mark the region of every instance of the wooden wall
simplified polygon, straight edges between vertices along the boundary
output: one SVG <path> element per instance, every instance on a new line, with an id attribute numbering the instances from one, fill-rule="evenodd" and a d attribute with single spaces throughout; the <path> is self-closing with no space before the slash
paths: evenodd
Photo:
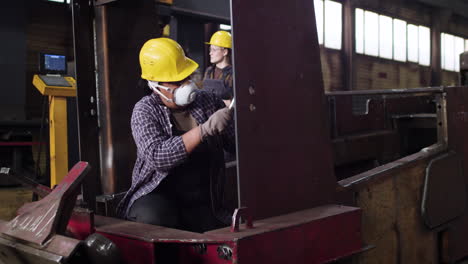
<path id="1" fill-rule="evenodd" d="M 32 84 L 33 74 L 37 73 L 39 64 L 39 52 L 48 52 L 56 54 L 63 54 L 68 56 L 68 60 L 73 60 L 72 12 L 68 5 L 60 3 L 36 0 L 30 2 L 27 6 L 27 14 L 28 20 L 27 29 L 27 62 L 25 82 L 26 82 L 26 119 L 40 118 L 42 110 L 42 96 Z"/>

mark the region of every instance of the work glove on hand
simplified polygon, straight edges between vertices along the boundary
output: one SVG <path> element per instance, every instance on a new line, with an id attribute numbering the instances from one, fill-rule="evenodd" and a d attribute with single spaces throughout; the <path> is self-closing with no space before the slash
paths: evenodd
<path id="1" fill-rule="evenodd" d="M 222 108 L 211 115 L 208 120 L 204 123 L 200 125 L 200 130 L 201 138 L 202 142 L 206 137 L 211 136 L 218 135 L 223 132 L 228 125 L 229 122 L 232 118 L 232 113 L 233 113 L 232 109 L 226 108 Z"/>

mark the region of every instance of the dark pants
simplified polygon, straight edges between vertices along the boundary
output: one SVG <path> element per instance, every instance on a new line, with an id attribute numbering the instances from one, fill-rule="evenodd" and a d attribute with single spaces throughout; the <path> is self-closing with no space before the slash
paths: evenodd
<path id="1" fill-rule="evenodd" d="M 173 197 L 154 191 L 136 200 L 129 211 L 128 219 L 132 221 L 156 225 L 172 228 L 201 233 L 210 230 L 226 226 L 218 220 L 214 215 L 209 204 L 186 204 Z"/>
<path id="2" fill-rule="evenodd" d="M 209 204 L 187 204 L 179 201 L 174 197 L 160 193 L 156 190 L 136 200 L 129 211 L 128 220 L 144 223 L 185 230 L 195 232 L 202 232 L 226 226 L 218 220 L 214 215 Z M 163 264 L 179 262 L 178 245 L 169 243 L 159 243 L 156 247 L 156 253 L 157 263 Z"/>

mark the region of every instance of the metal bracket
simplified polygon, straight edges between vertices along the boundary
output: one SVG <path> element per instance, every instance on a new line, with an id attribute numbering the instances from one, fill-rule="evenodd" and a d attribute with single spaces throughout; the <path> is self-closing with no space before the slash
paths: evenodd
<path id="1" fill-rule="evenodd" d="M 253 222 L 252 217 L 247 207 L 242 207 L 235 209 L 234 213 L 232 217 L 231 232 L 239 232 L 240 219 L 241 217 L 246 220 L 246 227 L 250 229 L 251 228 L 253 228 Z"/>

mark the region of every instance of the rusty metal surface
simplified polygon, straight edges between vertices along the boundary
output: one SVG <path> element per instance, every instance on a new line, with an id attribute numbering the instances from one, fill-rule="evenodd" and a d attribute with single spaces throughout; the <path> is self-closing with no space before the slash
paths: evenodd
<path id="1" fill-rule="evenodd" d="M 0 236 L 0 263 L 4 263 L 8 264 L 15 263 L 22 263 L 20 264 L 29 263 L 62 263 L 66 259 L 70 259 L 76 251 L 80 243 L 80 240 L 58 235 L 55 235 L 47 245 L 43 246 L 26 245 L 26 244 Z M 0 230 L 6 227 L 7 222 L 0 221 Z"/>
<path id="2" fill-rule="evenodd" d="M 435 96 L 442 93 L 432 93 L 432 94 L 417 96 L 386 96 L 385 101 L 386 111 L 389 116 L 396 115 L 415 113 L 436 113 L 436 109 L 434 101 L 435 101 Z"/>
<path id="3" fill-rule="evenodd" d="M 436 98 L 441 96 L 440 89 L 423 89 L 424 93 L 407 92 L 413 90 L 421 90 L 417 88 L 390 93 L 368 93 L 361 91 L 357 92 L 339 92 L 327 93 L 330 124 L 332 132 L 332 137 L 337 137 L 348 134 L 368 132 L 373 130 L 392 129 L 393 125 L 392 117 L 395 115 L 412 114 L 436 114 Z"/>
<path id="4" fill-rule="evenodd" d="M 114 218 L 95 215 L 95 220 L 96 232 L 103 234 L 109 234 L 149 242 L 175 242 L 186 243 L 196 241 L 214 241 L 208 237 L 208 238 L 202 234 L 185 231 L 159 226 L 140 223 L 127 221 Z"/>
<path id="5" fill-rule="evenodd" d="M 69 173 L 55 189 L 51 193 L 41 200 L 36 202 L 26 210 L 23 209 L 23 214 L 19 215 L 5 225 L 1 233 L 17 239 L 19 239 L 30 242 L 37 245 L 42 245 L 48 241 L 52 235 L 64 232 L 74 206 L 78 189 L 87 172 L 90 170 L 89 165 L 85 162 L 80 162 L 71 169 Z"/>
<path id="6" fill-rule="evenodd" d="M 357 208 L 334 205 L 328 205 L 258 221 L 253 229 L 242 229 L 237 233 L 232 233 L 227 229 L 222 229 L 206 233 L 236 242 L 236 248 L 233 248 L 233 263 L 322 263 L 343 258 L 362 249 L 361 232 L 361 211 Z"/>
<path id="7" fill-rule="evenodd" d="M 183 243 L 204 242 L 208 243 L 245 238 L 276 230 L 280 230 L 327 218 L 358 211 L 358 208 L 338 205 L 326 205 L 275 217 L 268 218 L 254 222 L 254 228 L 246 228 L 246 223 L 239 226 L 240 232 L 231 232 L 231 228 L 227 227 L 207 232 L 203 234 L 185 231 L 158 226 L 128 221 L 96 215 L 95 220 L 96 232 L 103 234 L 108 234 L 150 242 L 178 242 Z"/>
<path id="8" fill-rule="evenodd" d="M 399 157 L 400 152 L 399 137 L 396 131 L 390 130 L 377 130 L 377 131 L 355 135 L 346 136 L 333 139 L 334 161 L 335 166 L 347 164 L 358 161 L 367 160 L 376 160 L 380 162 L 387 162 Z"/>
<path id="9" fill-rule="evenodd" d="M 148 39 L 160 36 L 160 32 L 154 1 L 137 1 L 121 0 L 104 5 L 95 7 L 96 20 L 96 42 L 98 85 L 98 112 L 101 128 L 99 136 L 100 140 L 101 181 L 103 194 L 113 194 L 117 192 L 125 191 L 130 187 L 132 171 L 136 155 L 136 148 L 131 134 L 130 121 L 133 107 L 137 101 L 145 95 L 144 87 L 137 87 L 141 72 L 138 62 L 138 56 L 140 48 Z M 97 145 L 90 145 L 86 147 L 95 149 Z M 98 137 L 97 133 L 94 137 Z"/>
<path id="10" fill-rule="evenodd" d="M 205 263 L 209 264 L 222 263 L 321 263 L 342 258 L 363 250 L 360 229 L 361 209 L 337 205 L 327 205 L 258 221 L 253 228 L 246 229 L 244 224 L 240 226 L 239 232 L 232 233 L 229 227 L 212 231 L 202 234 L 187 232 L 173 229 L 98 216 L 96 218 L 97 232 L 109 238 L 121 249 L 123 259 L 129 264 L 138 263 L 153 263 L 158 261 L 155 251 L 162 243 L 175 243 L 179 250 L 179 261 L 173 263 Z"/>
<path id="11" fill-rule="evenodd" d="M 254 220 L 274 216 L 321 205 L 331 201 L 336 182 L 333 172 L 331 146 L 326 124 L 325 101 L 313 2 L 306 0 L 297 1 L 293 4 L 286 1 L 250 1 L 232 0 L 233 41 L 234 49 L 234 80 L 235 86 L 237 131 L 239 192 L 240 207 L 248 207 L 251 211 Z M 251 10 L 262 10 L 255 13 Z"/>
<path id="12" fill-rule="evenodd" d="M 45 264 L 62 263 L 65 257 L 58 255 L 54 254 L 37 249 L 29 247 L 23 244 L 11 241 L 0 237 L 0 264 L 25 264 L 30 263 L 41 264 Z"/>
<path id="13" fill-rule="evenodd" d="M 341 188 L 346 189 L 353 189 L 365 188 L 371 182 L 377 181 L 385 177 L 391 176 L 391 173 L 398 169 L 401 169 L 411 165 L 413 162 L 417 162 L 421 160 L 429 158 L 442 153 L 447 150 L 447 146 L 443 144 L 435 144 L 428 147 L 417 153 L 401 158 L 397 160 L 372 169 L 351 177 L 345 179 L 338 182 L 339 186 L 339 191 Z"/>
<path id="14" fill-rule="evenodd" d="M 254 222 L 254 228 L 246 228 L 246 224 L 240 225 L 240 232 L 231 232 L 230 227 L 223 228 L 206 232 L 205 234 L 220 238 L 229 239 L 235 239 L 248 238 L 248 237 L 276 230 L 280 230 L 289 228 L 332 217 L 335 217 L 344 214 L 355 212 L 360 212 L 360 208 L 338 205 L 324 205 L 287 214 L 259 220 Z"/>
<path id="15" fill-rule="evenodd" d="M 461 162 L 458 156 L 452 152 L 438 157 L 432 160 L 428 165 L 425 178 L 421 209 L 423 218 L 426 225 L 431 229 L 440 226 L 461 215 L 467 206 L 466 201 L 466 195 L 465 182 L 462 173 Z"/>
<path id="16" fill-rule="evenodd" d="M 85 0 L 74 0 L 72 4 L 73 26 L 73 35 L 75 66 L 75 73 L 77 84 L 77 98 L 79 137 L 79 144 L 80 160 L 88 161 L 92 168 L 90 174 L 83 183 L 83 198 L 89 209 L 94 210 L 95 206 L 95 197 L 100 189 L 99 173 L 100 167 L 99 150 L 97 147 L 99 144 L 98 136 L 99 132 L 99 127 L 97 118 L 96 89 L 95 70 L 93 28 L 93 15 L 91 1 Z"/>
<path id="17" fill-rule="evenodd" d="M 327 92 L 326 95 L 334 96 L 335 95 L 378 95 L 395 94 L 393 95 L 402 94 L 431 94 L 435 92 L 444 92 L 446 88 L 442 87 L 427 87 L 426 88 L 422 88 L 400 89 L 389 89 L 377 90 L 379 89 L 373 90 L 366 90 L 344 91 L 339 91 Z"/>
<path id="18" fill-rule="evenodd" d="M 159 262 L 156 258 L 156 245 L 152 241 L 148 241 L 136 239 L 129 237 L 111 234 L 112 233 L 100 233 L 98 230 L 97 234 L 98 233 L 104 236 L 109 239 L 118 247 L 121 254 L 121 263 L 130 264 L 154 264 Z M 168 263 L 175 263 L 172 261 Z M 191 263 L 190 261 L 185 263 Z"/>
<path id="19" fill-rule="evenodd" d="M 446 88 L 447 96 L 447 120 L 448 144 L 451 150 L 455 151 L 459 155 L 463 157 L 462 169 L 463 171 L 463 177 L 465 184 L 465 188 L 468 188 L 468 164 L 466 160 L 468 156 L 468 140 L 466 140 L 466 136 L 468 133 L 468 90 L 464 87 L 451 87 Z M 468 216 L 466 213 L 461 217 L 455 219 L 447 233 L 447 242 L 448 246 L 444 255 L 446 255 L 450 262 L 458 260 L 468 255 L 468 246 L 466 233 L 468 235 Z"/>
<path id="20" fill-rule="evenodd" d="M 353 96 L 335 96 L 333 99 L 335 108 L 333 120 L 335 121 L 334 128 L 336 129 L 335 136 L 339 136 L 349 134 L 363 132 L 368 132 L 374 130 L 381 130 L 386 128 L 385 119 L 385 104 L 383 98 L 372 98 L 368 100 L 367 111 L 365 114 L 356 114 L 353 110 Z"/>

